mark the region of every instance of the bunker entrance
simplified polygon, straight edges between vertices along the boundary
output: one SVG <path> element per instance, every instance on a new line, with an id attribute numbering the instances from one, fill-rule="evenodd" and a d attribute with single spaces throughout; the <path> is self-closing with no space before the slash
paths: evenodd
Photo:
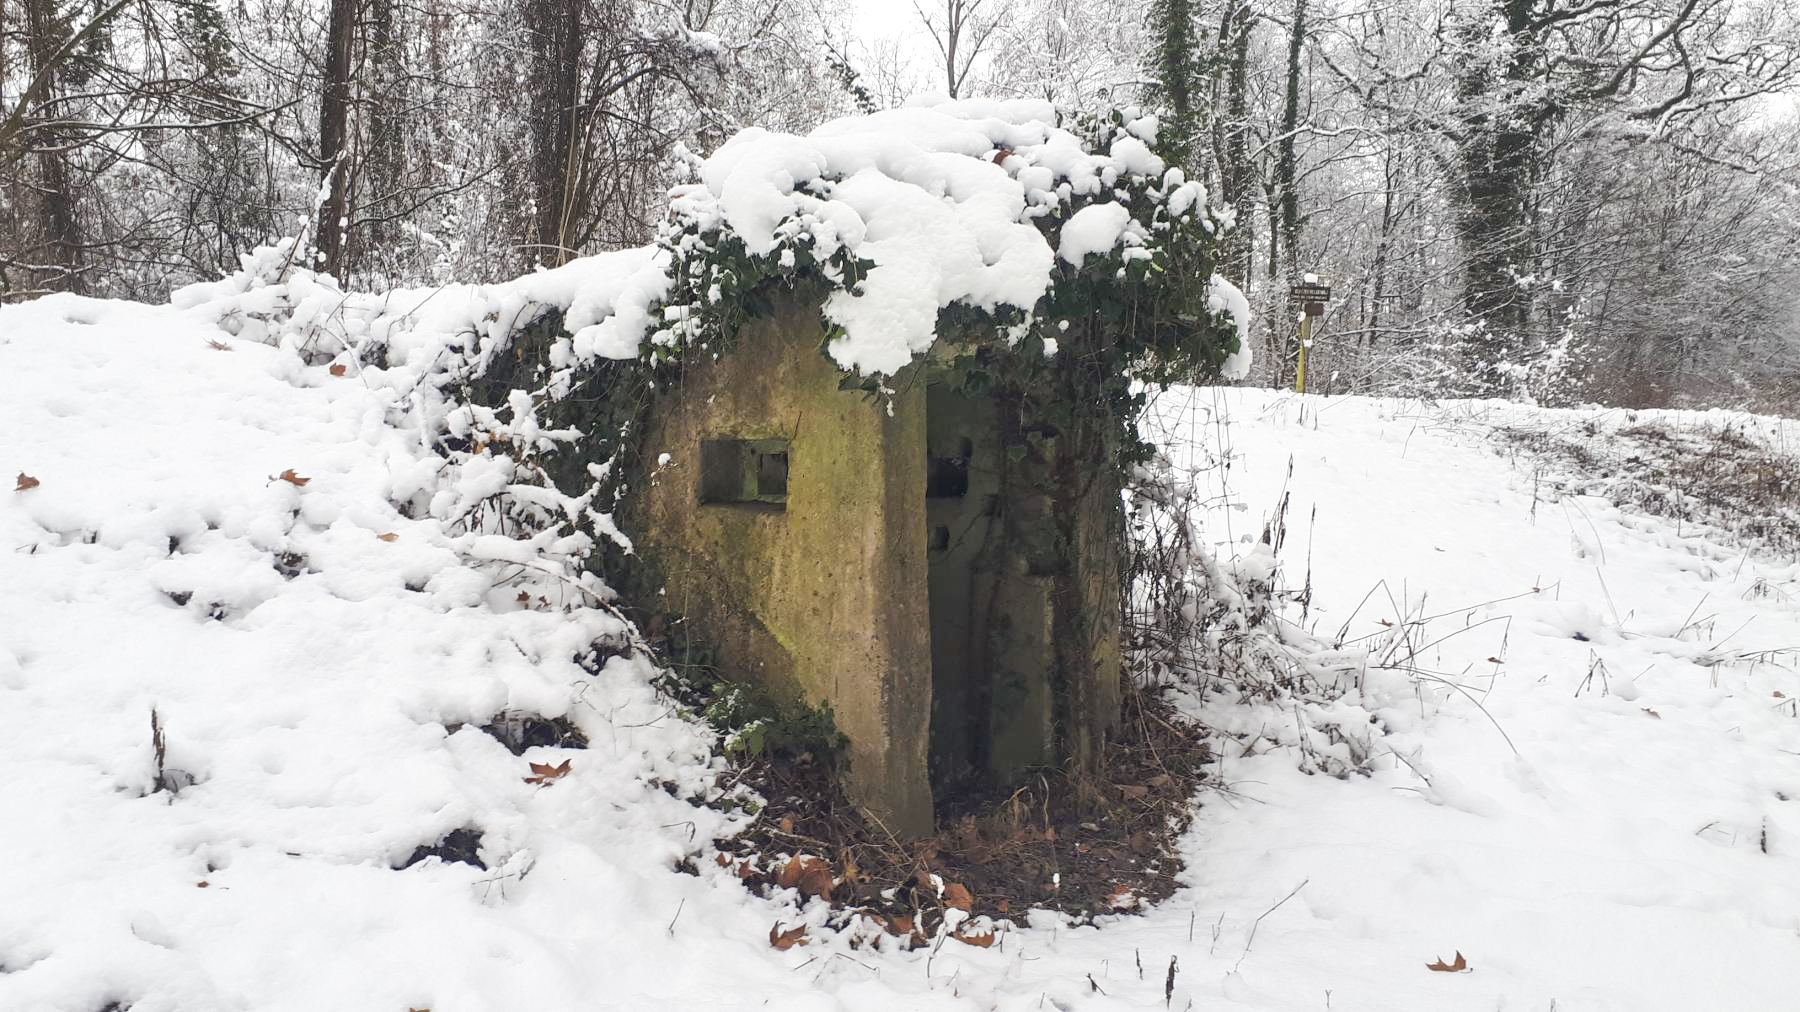
<path id="1" fill-rule="evenodd" d="M 1033 573 L 1022 556 L 1008 548 L 1007 520 L 1021 521 L 1039 512 L 1031 498 L 1006 488 L 1006 454 L 999 426 L 999 405 L 991 398 L 971 398 L 943 385 L 931 385 L 926 394 L 926 510 L 930 638 L 933 687 L 929 755 L 933 793 L 940 807 L 946 800 L 1016 783 L 1028 769 L 1051 761 L 1051 581 Z"/>

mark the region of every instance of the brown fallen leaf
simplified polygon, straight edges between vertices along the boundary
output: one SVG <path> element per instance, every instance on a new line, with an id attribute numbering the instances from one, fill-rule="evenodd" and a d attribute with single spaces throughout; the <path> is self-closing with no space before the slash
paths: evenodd
<path id="1" fill-rule="evenodd" d="M 533 762 L 529 764 L 534 776 L 523 778 L 525 783 L 532 784 L 546 785 L 568 774 L 572 768 L 570 760 L 565 760 L 554 767 L 548 764 Z"/>
<path id="2" fill-rule="evenodd" d="M 1503 663 L 1501 658 L 1494 656 L 1487 657 L 1487 661 L 1491 663 L 1498 664 Z"/>
<path id="3" fill-rule="evenodd" d="M 785 951 L 806 940 L 806 925 L 800 925 L 786 931 L 782 931 L 778 920 L 771 928 L 769 936 L 770 945 L 778 950 Z"/>
<path id="4" fill-rule="evenodd" d="M 1782 691 L 1777 690 L 1773 692 L 1773 698 L 1786 698 L 1786 696 Z"/>
<path id="5" fill-rule="evenodd" d="M 338 363 L 330 366 L 328 372 L 335 377 L 342 377 L 346 375 L 347 367 L 344 363 Z"/>
<path id="6" fill-rule="evenodd" d="M 973 935 L 966 935 L 959 932 L 952 935 L 955 939 L 968 945 L 984 948 L 992 947 L 997 938 L 997 933 L 993 933 Z"/>
<path id="7" fill-rule="evenodd" d="M 1167 774 L 1157 774 L 1146 781 L 1147 785 L 1156 789 L 1161 789 L 1169 787 L 1172 782 L 1172 778 Z"/>
<path id="8" fill-rule="evenodd" d="M 973 898 L 969 890 L 963 885 L 959 883 L 951 883 L 945 887 L 941 898 L 946 906 L 968 912 L 972 910 Z"/>
<path id="9" fill-rule="evenodd" d="M 298 487 L 302 487 L 306 485 L 310 482 L 310 478 L 302 477 L 296 474 L 295 470 L 290 468 L 282 472 L 278 477 L 279 480 L 286 481 Z"/>
<path id="10" fill-rule="evenodd" d="M 388 532 L 376 535 L 378 540 L 389 543 L 396 542 L 399 538 L 399 534 L 392 532 Z"/>
<path id="11" fill-rule="evenodd" d="M 805 896 L 817 896 L 830 901 L 834 879 L 831 867 L 824 859 L 810 855 L 801 855 L 787 861 L 777 874 L 777 885 L 786 888 L 795 888 Z"/>
<path id="12" fill-rule="evenodd" d="M 1141 800 L 1147 797 L 1149 793 L 1149 787 L 1141 785 L 1119 785 L 1118 789 L 1123 797 L 1130 800 Z"/>
<path id="13" fill-rule="evenodd" d="M 229 344 L 216 340 L 209 340 L 208 345 L 211 349 L 221 351 L 231 351 L 234 349 Z"/>
<path id="14" fill-rule="evenodd" d="M 1116 886 L 1107 894 L 1106 901 L 1109 907 L 1115 910 L 1128 910 L 1134 908 L 1138 905 L 1138 899 L 1129 887 L 1122 884 Z"/>
<path id="15" fill-rule="evenodd" d="M 1446 964 L 1440 958 L 1436 963 L 1427 964 L 1427 969 L 1436 972 L 1471 972 L 1469 967 L 1463 955 L 1457 950 L 1453 962 Z"/>
<path id="16" fill-rule="evenodd" d="M 792 834 L 794 827 L 794 821 L 791 816 L 783 816 L 779 821 L 779 828 L 782 833 L 787 834 Z"/>
<path id="17" fill-rule="evenodd" d="M 15 492 L 22 492 L 38 486 L 42 483 L 36 478 L 21 472 L 17 475 L 17 482 L 15 488 Z"/>
<path id="18" fill-rule="evenodd" d="M 206 880 L 203 880 L 196 883 L 196 888 L 209 888 L 210 883 Z"/>

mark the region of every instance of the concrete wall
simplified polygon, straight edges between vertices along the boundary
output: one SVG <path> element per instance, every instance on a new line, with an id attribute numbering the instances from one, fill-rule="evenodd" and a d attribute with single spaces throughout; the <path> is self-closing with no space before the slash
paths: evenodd
<path id="1" fill-rule="evenodd" d="M 818 350 L 822 335 L 815 308 L 788 301 L 769 317 L 748 323 L 721 360 L 689 365 L 677 388 L 662 392 L 649 412 L 644 459 L 672 458 L 634 492 L 629 528 L 666 593 L 657 605 L 692 622 L 698 638 L 716 649 L 724 673 L 830 709 L 850 743 L 847 787 L 853 799 L 897 836 L 931 832 L 935 793 L 1011 784 L 1037 766 L 1070 763 L 1092 769 L 1119 715 L 1120 615 L 1118 493 L 1102 419 L 1080 423 L 1073 432 L 1026 431 L 1019 398 L 965 396 L 908 369 L 887 383 L 896 393 L 881 402 L 839 388 L 841 373 Z M 962 494 L 926 496 L 932 469 L 967 458 Z M 760 456 L 783 448 L 787 451 L 785 499 L 758 480 Z"/>
<path id="2" fill-rule="evenodd" d="M 892 407 L 837 388 L 842 374 L 817 350 L 823 335 L 814 309 L 787 304 L 772 316 L 746 325 L 735 347 L 718 361 L 689 366 L 678 390 L 665 391 L 653 409 L 644 444 L 646 458 L 673 457 L 641 495 L 632 530 L 638 546 L 666 582 L 663 606 L 695 623 L 703 640 L 717 647 L 725 673 L 832 708 L 838 728 L 850 739 L 848 787 L 853 799 L 897 835 L 931 831 L 932 805 L 927 772 L 931 687 L 925 516 L 924 388 L 897 376 Z M 716 438 L 789 440 L 787 503 L 701 503 L 700 443 Z"/>

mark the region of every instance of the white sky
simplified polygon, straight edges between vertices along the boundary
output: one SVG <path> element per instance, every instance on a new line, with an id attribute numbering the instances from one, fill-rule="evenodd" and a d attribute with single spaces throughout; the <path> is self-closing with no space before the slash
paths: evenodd
<path id="1" fill-rule="evenodd" d="M 856 38 L 867 41 L 884 37 L 914 34 L 919 24 L 918 16 L 909 0 L 853 0 L 853 30 Z"/>

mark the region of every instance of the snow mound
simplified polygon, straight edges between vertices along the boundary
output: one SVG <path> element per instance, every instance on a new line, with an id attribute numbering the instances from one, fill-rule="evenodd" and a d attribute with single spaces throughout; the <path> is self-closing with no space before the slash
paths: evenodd
<path id="1" fill-rule="evenodd" d="M 671 713 L 623 622 L 594 604 L 555 552 L 445 519 L 480 475 L 441 485 L 444 462 L 395 419 L 392 390 L 194 322 L 181 310 L 55 297 L 0 312 L 0 425 L 15 435 L 0 453 L 0 775 L 0 896 L 0 1008 L 24 1010 L 318 1008 L 450 1008 L 485 989 L 495 963 L 553 960 L 569 881 L 625 904 L 680 902 L 672 864 L 727 827 L 725 817 L 679 799 L 711 792 L 713 734 Z M 499 715 L 563 718 L 589 741 L 589 748 L 526 747 L 520 756 L 481 728 Z M 479 1007 L 570 1008 L 564 976 Z M 530 763 L 570 761 L 571 771 L 548 786 L 526 784 Z M 443 855 L 400 869 L 460 831 Z"/>

